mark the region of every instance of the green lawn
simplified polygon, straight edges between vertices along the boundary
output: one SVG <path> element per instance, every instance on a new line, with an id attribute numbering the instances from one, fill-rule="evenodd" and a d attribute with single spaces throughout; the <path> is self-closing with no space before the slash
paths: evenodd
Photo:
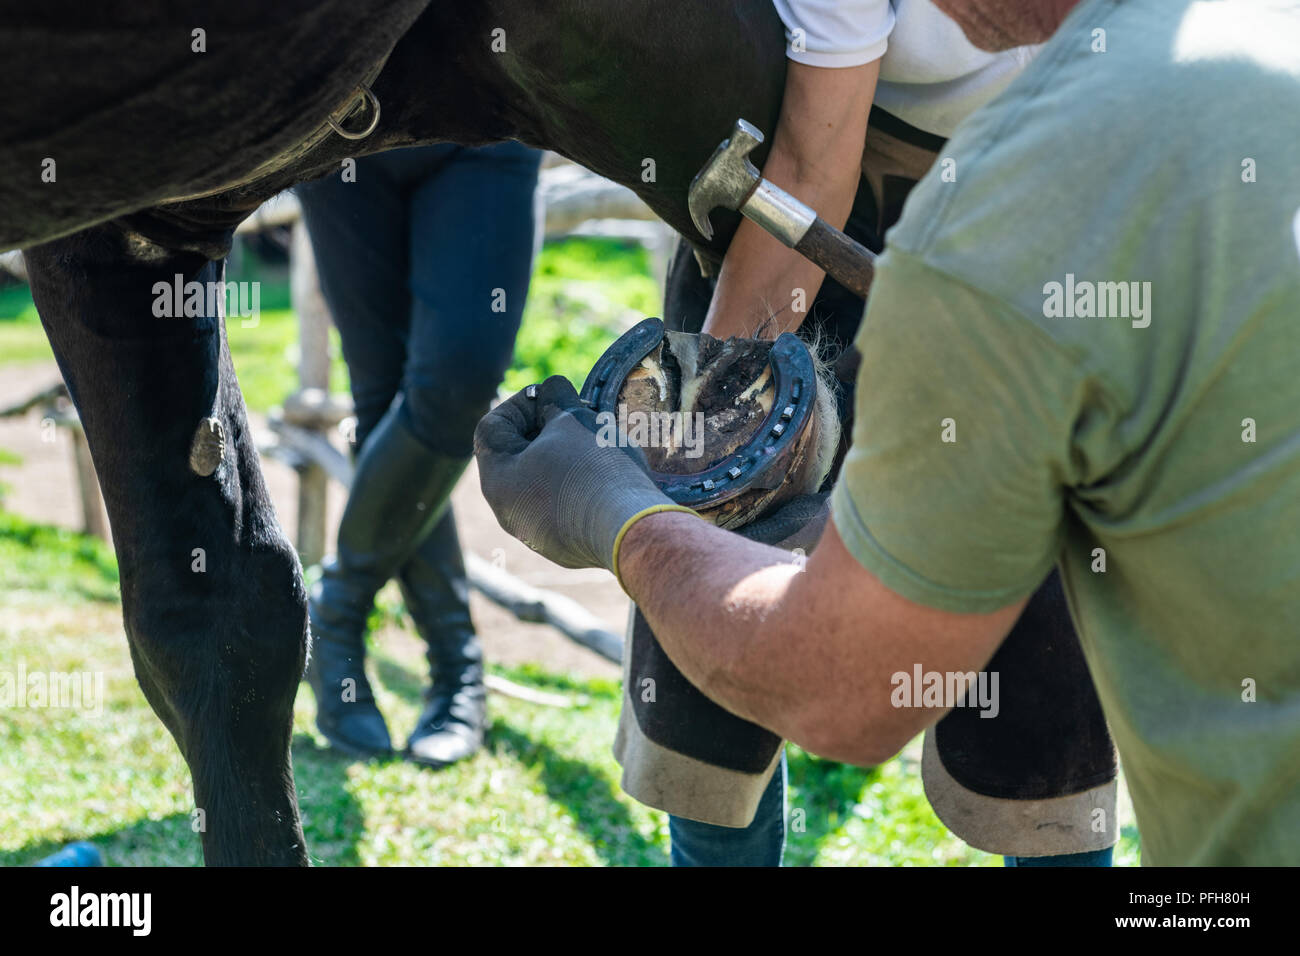
<path id="1" fill-rule="evenodd" d="M 634 320 L 660 314 L 661 296 L 649 273 L 648 254 L 636 244 L 600 239 L 572 239 L 545 244 L 536 264 L 514 357 L 503 386 L 512 392 L 555 373 L 569 376 L 579 388 L 587 372 L 611 342 Z M 228 339 L 247 406 L 261 413 L 282 402 L 297 386 L 297 329 L 295 316 L 288 308 L 285 276 L 260 266 L 253 257 L 246 255 L 244 272 L 230 272 L 228 281 L 262 281 L 262 311 L 257 325 L 246 329 L 238 319 L 228 323 Z M 8 365 L 54 360 L 27 288 L 10 286 L 0 290 L 0 363 Z M 332 329 L 332 390 L 346 394 L 348 381 L 336 333 Z"/>
<path id="2" fill-rule="evenodd" d="M 659 288 L 650 275 L 648 255 L 641 246 L 609 240 L 570 240 L 545 245 L 534 270 L 512 367 L 507 373 L 504 387 L 512 392 L 556 373 L 568 376 L 579 389 L 588 371 L 621 330 L 648 316 L 661 316 L 662 302 Z"/>
<path id="3" fill-rule="evenodd" d="M 623 796 L 610 750 L 618 713 L 619 689 L 613 681 L 571 679 L 530 668 L 489 668 L 507 678 L 570 696 L 583 704 L 570 710 L 534 706 L 493 695 L 487 747 L 471 761 L 437 772 L 397 760 L 367 763 L 335 756 L 315 731 L 313 697 L 304 684 L 295 709 L 294 759 L 306 834 L 314 862 L 327 865 L 462 864 L 666 865 L 668 845 L 666 817 Z M 102 715 L 31 709 L 0 710 L 0 865 L 28 864 L 73 839 L 92 839 L 114 865 L 194 865 L 200 861 L 198 842 L 190 827 L 191 793 L 187 769 L 135 683 L 121 626 L 113 556 L 101 543 L 74 533 L 39 527 L 0 511 L 0 668 L 14 669 L 20 659 L 27 672 L 103 672 L 107 702 Z M 933 815 L 922 793 L 914 745 L 902 756 L 870 772 L 814 758 L 791 746 L 789 806 L 803 825 L 789 833 L 788 865 L 998 865 L 998 859 L 971 849 L 950 835 Z M 422 677 L 421 645 L 404 623 L 395 591 L 384 593 L 371 671 L 381 705 L 399 741 L 417 717 Z M 1120 848 L 1119 862 L 1134 863 L 1137 843 L 1130 825 Z"/>

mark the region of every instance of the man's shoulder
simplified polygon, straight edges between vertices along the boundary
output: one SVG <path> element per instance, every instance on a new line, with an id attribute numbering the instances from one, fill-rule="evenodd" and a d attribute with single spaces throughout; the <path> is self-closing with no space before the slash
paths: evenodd
<path id="1" fill-rule="evenodd" d="M 1195 314 L 1209 286 L 1238 281 L 1228 264 L 1244 247 L 1290 273 L 1297 257 L 1294 241 L 1261 242 L 1261 232 L 1291 241 L 1291 220 L 1300 204 L 1300 182 L 1290 174 L 1300 163 L 1300 124 L 1293 104 L 1300 101 L 1300 62 L 1285 69 L 1278 42 L 1300 50 L 1300 4 L 1204 4 L 1183 0 L 1091 0 L 1080 5 L 1038 57 L 1002 96 L 964 122 L 910 198 L 887 242 L 1041 323 L 1058 339 L 1104 343 L 1095 326 L 1083 328 L 1053 319 L 1100 315 L 1097 294 L 1121 309 L 1120 293 L 1153 287 L 1169 313 Z M 1243 17 L 1253 20 L 1248 31 L 1231 26 Z M 1259 30 L 1267 25 L 1270 39 L 1261 41 Z"/>

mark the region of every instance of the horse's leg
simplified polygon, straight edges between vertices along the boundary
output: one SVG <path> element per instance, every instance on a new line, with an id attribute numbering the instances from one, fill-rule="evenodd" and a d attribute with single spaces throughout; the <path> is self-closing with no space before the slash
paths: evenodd
<path id="1" fill-rule="evenodd" d="M 167 249 L 109 223 L 26 251 L 33 296 L 83 424 L 103 490 L 120 567 L 124 619 L 137 678 L 151 705 L 175 738 L 191 770 L 205 858 L 209 864 L 306 864 L 307 856 L 299 821 L 289 751 L 293 701 L 306 656 L 306 603 L 298 559 L 275 520 L 230 359 L 220 309 L 191 317 L 156 318 L 154 283 L 220 281 L 223 265 L 198 254 Z M 190 465 L 191 445 L 201 421 L 215 417 L 224 435 L 224 451 L 214 471 L 203 476 Z"/>

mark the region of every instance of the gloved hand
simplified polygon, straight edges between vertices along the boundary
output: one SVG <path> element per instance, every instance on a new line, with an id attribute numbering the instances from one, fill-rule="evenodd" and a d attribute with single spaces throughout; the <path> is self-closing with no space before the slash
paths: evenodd
<path id="1" fill-rule="evenodd" d="M 640 450 L 598 443 L 596 413 L 582 404 L 571 384 L 562 376 L 553 376 L 541 384 L 521 391 L 485 415 L 476 428 L 474 443 L 482 490 L 503 528 L 531 548 L 565 568 L 604 567 L 617 574 L 617 552 L 627 528 L 641 517 L 663 510 L 694 512 L 671 501 L 648 476 Z"/>

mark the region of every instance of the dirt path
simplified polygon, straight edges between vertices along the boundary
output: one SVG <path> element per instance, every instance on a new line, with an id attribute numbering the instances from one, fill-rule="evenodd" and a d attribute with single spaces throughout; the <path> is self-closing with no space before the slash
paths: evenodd
<path id="1" fill-rule="evenodd" d="M 542 558 L 502 531 L 480 493 L 476 469 L 472 465 L 452 495 L 463 547 L 489 560 L 496 560 L 506 571 L 533 585 L 562 593 L 580 601 L 616 633 L 623 633 L 629 602 L 607 571 L 561 569 Z M 0 481 L 9 487 L 3 503 L 7 509 L 32 520 L 80 530 L 82 522 L 68 432 L 57 430 L 53 443 L 42 440 L 50 431 L 42 428 L 36 411 L 22 418 L 0 419 L 0 448 L 22 457 L 21 465 L 0 465 Z M 552 628 L 521 622 L 474 592 L 471 598 L 472 611 L 489 659 L 509 665 L 535 661 L 550 671 L 588 676 L 616 676 L 619 668 L 565 638 Z M 52 362 L 0 367 L 0 408 L 8 406 L 59 380 L 58 369 Z M 296 475 L 289 466 L 264 458 L 263 469 L 280 521 L 292 541 L 296 533 Z M 345 501 L 343 490 L 336 484 L 330 488 L 329 519 L 331 542 Z M 260 416 L 252 416 L 254 431 L 264 430 L 265 422 Z"/>

